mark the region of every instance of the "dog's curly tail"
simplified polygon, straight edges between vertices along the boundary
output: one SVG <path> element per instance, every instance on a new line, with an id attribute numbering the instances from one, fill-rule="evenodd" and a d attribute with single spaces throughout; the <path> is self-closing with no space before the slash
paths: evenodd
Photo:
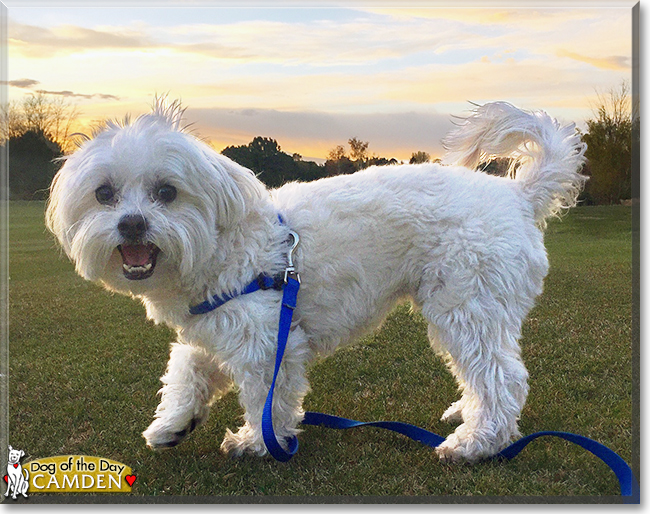
<path id="1" fill-rule="evenodd" d="M 495 102 L 478 107 L 470 117 L 466 118 L 457 130 L 449 134 L 443 143 L 447 151 L 445 162 L 474 168 L 497 157 L 505 157 L 510 159 L 509 175 L 521 184 L 523 193 L 533 205 L 536 222 L 544 227 L 547 218 L 576 205 L 578 195 L 587 179 L 580 171 L 585 161 L 586 144 L 582 142 L 574 124 L 562 126 L 543 111 L 525 112 L 505 102 Z"/>

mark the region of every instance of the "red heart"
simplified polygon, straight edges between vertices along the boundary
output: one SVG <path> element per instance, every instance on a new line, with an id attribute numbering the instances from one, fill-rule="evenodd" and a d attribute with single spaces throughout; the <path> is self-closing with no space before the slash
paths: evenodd
<path id="1" fill-rule="evenodd" d="M 126 475 L 125 478 L 126 482 L 130 485 L 131 487 L 136 480 L 136 476 L 134 475 Z"/>
<path id="2" fill-rule="evenodd" d="M 8 475 L 6 475 L 3 477 L 6 483 L 8 483 Z"/>
<path id="3" fill-rule="evenodd" d="M 17 463 L 12 465 L 15 467 L 13 468 L 18 468 L 19 464 Z"/>

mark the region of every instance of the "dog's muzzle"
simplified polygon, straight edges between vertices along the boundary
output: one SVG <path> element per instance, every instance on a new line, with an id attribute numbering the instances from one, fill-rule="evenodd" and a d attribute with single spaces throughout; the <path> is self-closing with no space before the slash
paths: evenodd
<path id="1" fill-rule="evenodd" d="M 143 215 L 126 215 L 120 219 L 117 227 L 120 234 L 124 239 L 125 242 L 117 247 L 122 257 L 123 263 L 123 272 L 125 277 L 130 280 L 140 280 L 148 278 L 153 274 L 160 249 L 154 244 L 145 240 L 147 229 L 147 224 Z"/>

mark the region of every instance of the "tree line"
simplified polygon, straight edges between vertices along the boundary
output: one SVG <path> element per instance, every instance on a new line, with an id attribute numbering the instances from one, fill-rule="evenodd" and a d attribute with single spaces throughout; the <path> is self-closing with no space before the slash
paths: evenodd
<path id="1" fill-rule="evenodd" d="M 74 148 L 71 129 L 78 115 L 77 108 L 60 98 L 54 98 L 43 93 L 28 95 L 21 103 L 2 106 L 0 112 L 0 145 L 9 148 L 9 182 L 11 199 L 33 200 L 45 198 L 50 183 L 60 164 L 59 158 Z M 587 121 L 587 131 L 581 136 L 588 146 L 587 163 L 583 171 L 590 178 L 581 196 L 584 204 L 609 204 L 632 199 L 632 163 L 633 141 L 639 144 L 639 115 L 633 109 L 628 85 L 624 82 L 620 87 L 600 96 L 593 118 Z M 337 175 L 354 173 L 370 166 L 381 166 L 401 163 L 396 159 L 370 155 L 369 142 L 353 137 L 349 139 L 346 146 L 338 145 L 331 150 L 323 164 L 305 160 L 298 153 L 285 153 L 275 139 L 258 136 L 246 145 L 228 146 L 220 152 L 236 162 L 250 169 L 269 187 L 274 188 L 290 181 L 310 181 Z M 483 166 L 482 171 L 494 174 L 503 174 L 510 164 L 508 159 L 499 158 Z M 437 162 L 427 152 L 417 151 L 412 153 L 409 163 Z"/>
<path id="2" fill-rule="evenodd" d="M 311 161 L 305 161 L 300 154 L 294 153 L 290 155 L 284 152 L 276 140 L 264 137 L 255 137 L 248 145 L 230 146 L 223 149 L 221 153 L 236 162 L 252 170 L 265 185 L 272 188 L 280 186 L 288 181 L 310 181 L 332 176 L 344 174 L 350 174 L 373 165 L 387 165 L 400 163 L 397 159 L 372 156 L 368 153 L 369 142 L 365 142 L 355 137 L 348 140 L 349 149 L 341 145 L 337 146 L 329 152 L 327 160 L 322 164 Z"/>

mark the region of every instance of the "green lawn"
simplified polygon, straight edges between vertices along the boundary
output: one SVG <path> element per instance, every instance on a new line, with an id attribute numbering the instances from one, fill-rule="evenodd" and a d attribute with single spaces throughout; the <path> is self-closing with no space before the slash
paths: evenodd
<path id="1" fill-rule="evenodd" d="M 485 462 L 474 466 L 441 464 L 432 450 L 401 436 L 376 429 L 359 429 L 343 432 L 308 426 L 300 436 L 300 452 L 288 463 L 276 463 L 271 457 L 230 459 L 221 454 L 218 447 L 226 429 L 236 429 L 242 413 L 234 392 L 217 402 L 207 423 L 176 449 L 160 453 L 149 451 L 140 435 L 152 418 L 173 332 L 146 321 L 143 306 L 125 297 L 113 295 L 79 278 L 43 228 L 43 203 L 11 203 L 10 214 L 10 445 L 27 450 L 28 460 L 56 455 L 81 454 L 110 458 L 129 465 L 138 478 L 133 488 L 134 495 L 261 496 L 450 496 L 608 496 L 620 494 L 614 474 L 594 456 L 559 439 L 539 439 L 510 463 Z M 530 394 L 519 424 L 523 435 L 545 429 L 573 432 L 598 440 L 632 463 L 632 326 L 631 211 L 630 207 L 577 207 L 564 220 L 551 222 L 546 236 L 551 266 L 544 293 L 526 323 L 521 344 L 530 375 Z M 445 408 L 458 397 L 452 377 L 428 347 L 425 322 L 407 306 L 400 306 L 377 333 L 315 365 L 309 372 L 313 391 L 306 399 L 306 408 L 364 420 L 397 420 L 412 423 L 446 436 L 454 427 L 438 421 Z"/>

